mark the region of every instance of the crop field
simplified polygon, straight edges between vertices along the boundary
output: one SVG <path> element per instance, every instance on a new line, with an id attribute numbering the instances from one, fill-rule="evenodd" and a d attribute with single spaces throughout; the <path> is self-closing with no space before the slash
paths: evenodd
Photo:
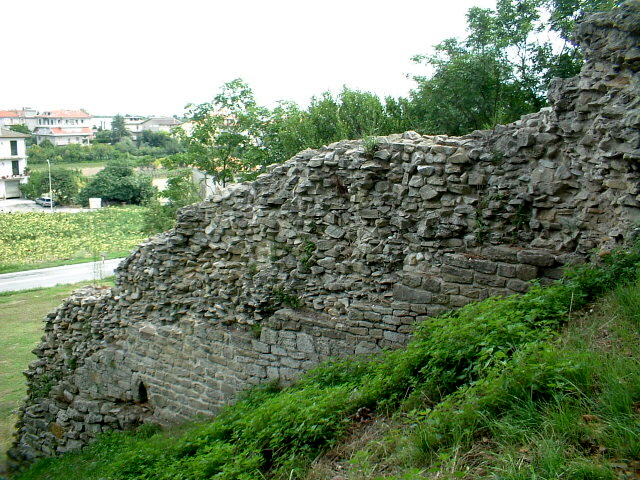
<path id="1" fill-rule="evenodd" d="M 113 207 L 77 213 L 59 213 L 33 212 L 0 214 L 0 273 L 54 265 L 98 258 L 103 253 L 109 258 L 128 255 L 133 248 L 149 236 L 143 232 L 144 217 L 147 211 L 146 207 Z"/>

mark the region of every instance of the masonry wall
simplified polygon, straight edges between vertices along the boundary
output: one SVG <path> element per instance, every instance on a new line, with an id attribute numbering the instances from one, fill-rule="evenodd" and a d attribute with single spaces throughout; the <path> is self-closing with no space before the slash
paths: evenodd
<path id="1" fill-rule="evenodd" d="M 376 151 L 365 152 L 361 141 L 346 141 L 303 152 L 251 183 L 233 185 L 208 201 L 181 209 L 177 227 L 144 243 L 119 267 L 114 290 L 80 290 L 46 318 L 44 339 L 29 370 L 29 398 L 22 410 L 16 444 L 10 453 L 14 469 L 42 455 L 54 455 L 83 445 L 101 431 L 130 428 L 144 421 L 169 423 L 212 413 L 250 385 L 271 380 L 288 382 L 318 362 L 333 356 L 373 352 L 406 345 L 414 322 L 492 295 L 525 292 L 531 279 L 547 282 L 560 277 L 564 265 L 586 261 L 594 251 L 606 251 L 631 238 L 640 216 L 640 132 L 639 68 L 640 2 L 632 1 L 612 13 L 596 15 L 577 29 L 588 61 L 579 77 L 555 81 L 550 90 L 551 107 L 491 131 L 478 131 L 464 137 L 422 136 L 412 132 L 381 138 Z"/>

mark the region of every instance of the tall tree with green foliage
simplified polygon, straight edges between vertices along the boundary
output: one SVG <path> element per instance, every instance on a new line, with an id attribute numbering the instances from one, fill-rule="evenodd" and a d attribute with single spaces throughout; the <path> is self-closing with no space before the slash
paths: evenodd
<path id="1" fill-rule="evenodd" d="M 111 125 L 111 144 L 114 145 L 119 142 L 123 139 L 131 136 L 131 132 L 126 128 L 124 117 L 119 114 L 113 117 Z"/>
<path id="2" fill-rule="evenodd" d="M 183 130 L 182 137 L 187 149 L 186 157 L 182 157 L 191 165 L 214 177 L 223 186 L 236 176 L 250 175 L 264 163 L 265 157 L 261 142 L 266 111 L 257 106 L 251 89 L 244 81 L 238 78 L 224 84 L 221 90 L 212 101 L 196 105 L 188 104 L 187 121 L 193 129 L 188 133 Z"/>
<path id="3" fill-rule="evenodd" d="M 546 91 L 549 80 L 555 76 L 574 76 L 582 63 L 577 50 L 568 40 L 576 20 L 589 10 L 610 9 L 616 2 L 609 0 L 497 0 L 495 10 L 475 7 L 468 10 L 467 21 L 469 34 L 466 40 L 447 39 L 436 46 L 434 55 L 416 55 L 413 61 L 426 64 L 433 72 L 430 76 L 414 77 L 419 85 L 411 94 L 412 115 L 418 129 L 430 133 L 463 134 L 475 129 L 491 128 L 497 124 L 513 121 L 525 114 L 539 110 L 546 102 Z M 565 39 L 565 44 L 558 49 L 557 45 L 563 43 L 541 39 L 551 36 Z"/>
<path id="4" fill-rule="evenodd" d="M 303 110 L 294 102 L 288 102 L 282 101 L 270 113 L 268 120 L 265 124 L 262 144 L 269 159 L 269 163 L 282 163 L 304 149 L 317 146 L 316 130 L 307 111 Z"/>

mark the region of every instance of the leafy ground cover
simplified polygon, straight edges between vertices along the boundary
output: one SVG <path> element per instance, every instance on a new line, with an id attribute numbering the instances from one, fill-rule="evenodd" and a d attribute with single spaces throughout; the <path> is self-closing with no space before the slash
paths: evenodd
<path id="1" fill-rule="evenodd" d="M 104 253 L 110 258 L 127 256 L 136 245 L 149 236 L 143 232 L 145 215 L 148 209 L 141 207 L 127 206 L 106 208 L 77 213 L 52 213 L 40 212 L 10 213 L 0 215 L 0 273 L 94 260 Z"/>
<path id="2" fill-rule="evenodd" d="M 601 267 L 587 266 L 574 270 L 563 280 L 547 287 L 533 286 L 527 294 L 480 302 L 420 324 L 408 348 L 370 357 L 354 357 L 326 363 L 305 375 L 297 384 L 284 390 L 273 384 L 256 388 L 211 420 L 163 432 L 149 424 L 133 433 L 109 433 L 80 452 L 39 462 L 19 479 L 97 478 L 108 479 L 308 479 L 333 478 L 358 479 L 479 478 L 595 479 L 622 478 L 640 457 L 640 354 L 638 350 L 640 319 L 639 250 L 612 254 Z M 344 439 L 353 441 L 353 448 L 344 447 Z M 362 438 L 375 440 L 365 444 Z"/>
<path id="3" fill-rule="evenodd" d="M 6 450 L 11 443 L 13 430 L 17 417 L 15 413 L 26 393 L 26 380 L 22 374 L 30 362 L 36 358 L 31 351 L 37 346 L 42 334 L 42 321 L 45 315 L 58 305 L 74 291 L 87 283 L 19 292 L 0 293 L 0 462 L 3 462 Z"/>

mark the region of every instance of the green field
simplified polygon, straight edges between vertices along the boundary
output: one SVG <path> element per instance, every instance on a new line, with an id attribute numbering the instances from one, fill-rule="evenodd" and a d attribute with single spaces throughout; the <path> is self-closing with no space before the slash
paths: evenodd
<path id="1" fill-rule="evenodd" d="M 149 236 L 143 232 L 144 220 L 147 209 L 143 207 L 129 206 L 127 207 L 113 207 L 77 213 L 55 213 L 37 212 L 9 213 L 0 215 L 0 273 L 18 271 L 93 260 L 105 253 L 107 258 L 126 257 L 134 247 Z"/>
<path id="2" fill-rule="evenodd" d="M 32 351 L 37 345 L 43 333 L 43 320 L 46 314 L 52 310 L 74 291 L 88 283 L 84 282 L 79 284 L 61 286 L 45 289 L 39 289 L 22 292 L 0 293 L 0 464 L 3 464 L 6 450 L 11 444 L 14 425 L 17 418 L 15 414 L 26 393 L 25 378 L 22 374 L 30 362 L 36 358 Z"/>

